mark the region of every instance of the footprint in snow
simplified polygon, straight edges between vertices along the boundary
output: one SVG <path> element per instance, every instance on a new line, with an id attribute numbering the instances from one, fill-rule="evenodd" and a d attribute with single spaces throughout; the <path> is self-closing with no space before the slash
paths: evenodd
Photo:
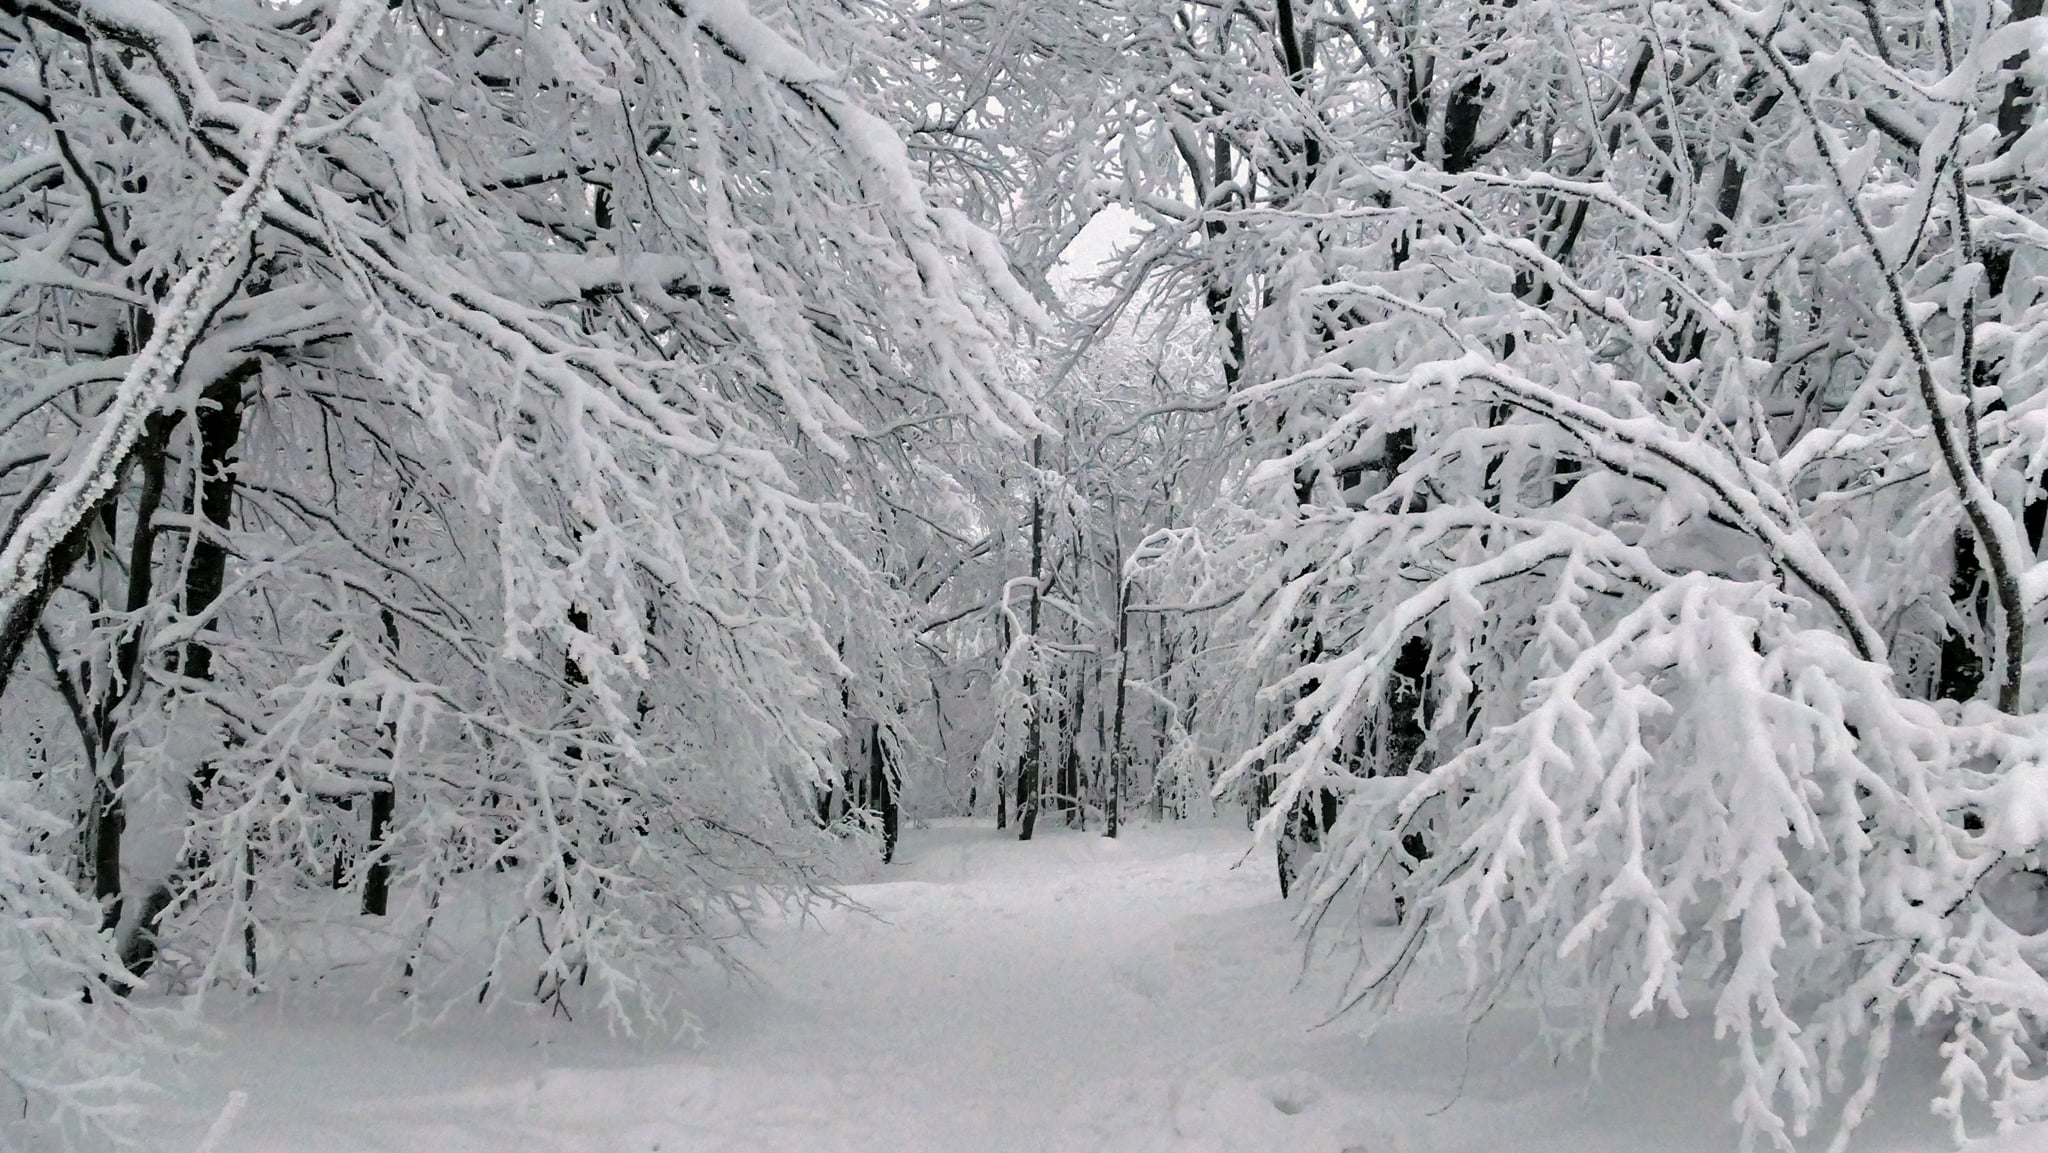
<path id="1" fill-rule="evenodd" d="M 1323 1088 L 1310 1074 L 1300 1071 L 1292 1071 L 1263 1079 L 1259 1084 L 1261 1092 L 1277 1111 L 1288 1116 L 1300 1115 L 1323 1099 Z"/>

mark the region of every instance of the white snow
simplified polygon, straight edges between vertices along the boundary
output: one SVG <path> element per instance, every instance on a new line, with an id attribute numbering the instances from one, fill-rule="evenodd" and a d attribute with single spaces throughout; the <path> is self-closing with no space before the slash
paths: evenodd
<path id="1" fill-rule="evenodd" d="M 2010 853 L 2029 853 L 2039 850 L 2048 839 L 2048 766 L 2037 762 L 2026 762 L 2015 766 L 2001 777 L 1988 798 L 1985 834 L 1987 842 Z"/>
<path id="2" fill-rule="evenodd" d="M 1726 1153 L 1738 1139 L 1707 1027 L 1668 1023 L 1620 1032 L 1590 1087 L 1582 1064 L 1547 1059 L 1529 1012 L 1500 1012 L 1468 1032 L 1453 1001 L 1420 1005 L 1365 1039 L 1357 1021 L 1323 1027 L 1339 973 L 1302 969 L 1289 906 L 1277 901 L 1269 856 L 1240 861 L 1250 839 L 1241 826 L 1134 827 L 1119 841 L 1052 828 L 1027 845 L 986 827 L 946 824 L 906 830 L 899 862 L 849 890 L 873 915 L 832 908 L 771 927 L 747 953 L 754 982 L 708 975 L 690 993 L 704 1023 L 701 1045 L 611 1039 L 595 1025 L 509 1015 L 463 1016 L 405 1038 L 343 997 L 312 992 L 246 1001 L 218 1013 L 214 1053 L 192 1063 L 148 1146 L 169 1153 L 799 1153 L 872 1150 L 893 1153 L 1567 1153 Z M 1851 1148 L 1886 1153 L 1946 1148 L 1944 1129 L 1926 1114 L 1933 1054 L 1900 1052 L 1878 1110 Z M 2022 1133 L 1983 1146 L 1986 1153 L 2048 1148 Z"/>

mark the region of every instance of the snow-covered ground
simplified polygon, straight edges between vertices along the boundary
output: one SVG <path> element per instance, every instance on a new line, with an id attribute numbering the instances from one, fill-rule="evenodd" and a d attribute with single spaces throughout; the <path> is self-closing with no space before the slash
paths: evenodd
<path id="1" fill-rule="evenodd" d="M 1527 1015 L 1503 1013 L 1467 1033 L 1455 1004 L 1424 1005 L 1366 1038 L 1355 1020 L 1325 1025 L 1340 974 L 1301 968 L 1301 951 L 1263 855 L 1238 866 L 1249 839 L 1241 827 L 1134 828 L 1120 841 L 1054 829 L 1025 845 L 985 827 L 943 825 L 906 831 L 899 863 L 850 892 L 872 915 L 836 910 L 771 928 L 749 955 L 754 982 L 708 978 L 692 995 L 703 1029 L 700 1045 L 619 1041 L 599 1027 L 502 1013 L 396 1038 L 393 1023 L 320 1013 L 304 997 L 217 1010 L 213 1052 L 191 1065 L 154 1143 L 165 1153 L 825 1153 L 872 1150 L 893 1153 L 1727 1153 L 1737 1141 L 1707 1031 L 1666 1024 L 1617 1037 L 1590 1087 L 1582 1064 L 1550 1062 Z M 1855 1148 L 1887 1153 L 1944 1149 L 1948 1138 L 1926 1113 L 1928 1056 L 1906 1056 Z M 1983 1148 L 2003 1153 L 2048 1149 L 2048 1136 L 2013 1135 Z M 240 1111 L 221 1116 L 231 1092 L 246 1098 Z"/>

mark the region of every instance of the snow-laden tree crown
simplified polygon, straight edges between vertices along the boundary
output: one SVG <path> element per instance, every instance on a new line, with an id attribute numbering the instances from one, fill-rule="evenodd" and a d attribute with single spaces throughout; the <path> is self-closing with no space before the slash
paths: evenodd
<path id="1" fill-rule="evenodd" d="M 869 704 L 903 658 L 917 606 L 889 581 L 885 508 L 944 527 L 969 520 L 946 445 L 963 436 L 1010 444 L 1038 425 L 1002 358 L 1014 324 L 1043 320 L 984 232 L 928 189 L 901 137 L 849 79 L 886 36 L 832 8 L 757 13 L 738 3 L 243 6 L 89 1 L 7 7 L 4 315 L 0 448 L 8 533 L 0 561 L 0 683 L 6 693 L 5 922 L 55 925 L 10 940 L 1 1063 L 37 1113 L 86 1122 L 122 1087 L 91 1022 L 143 980 L 173 992 L 262 983 L 363 949 L 430 1013 L 428 995 L 529 996 L 672 1025 L 664 974 L 744 933 L 751 908 L 809 890 L 827 856 L 812 815 L 845 703 Z M 446 954 L 446 919 L 488 916 L 487 956 Z M 375 934 L 338 947 L 334 930 L 379 915 Z"/>
<path id="2" fill-rule="evenodd" d="M 470 996 L 674 1027 L 675 970 L 726 952 L 764 902 L 805 899 L 897 836 L 898 812 L 1082 825 L 1243 809 L 1317 944 L 1357 962 L 1348 1007 L 1385 1013 L 1419 965 L 1453 960 L 1478 1013 L 1528 1003 L 1591 1050 L 1628 1019 L 1705 1014 L 1726 1046 L 1743 1130 L 1775 1145 L 1856 1126 L 1894 1049 L 1940 1046 L 1942 1111 L 1958 1125 L 2043 1119 L 2048 801 L 2042 645 L 2048 460 L 2043 16 L 2037 0 L 1386 4 L 1339 0 L 873 3 L 613 0 L 571 4 L 0 0 L 6 155 L 0 159 L 0 908 L 7 916 L 0 1063 L 38 1123 L 92 1127 L 119 1110 L 158 1005 L 367 963 L 418 1013 Z M 1082 230 L 1108 256 L 1082 281 L 1057 261 Z"/>

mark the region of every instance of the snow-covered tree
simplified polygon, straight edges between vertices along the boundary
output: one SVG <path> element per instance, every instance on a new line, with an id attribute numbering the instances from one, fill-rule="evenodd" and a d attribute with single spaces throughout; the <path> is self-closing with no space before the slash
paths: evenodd
<path id="1" fill-rule="evenodd" d="M 8 82 L 0 465 L 8 533 L 0 557 L 0 675 L 8 737 L 32 724 L 52 736 L 41 768 L 9 776 L 25 807 L 78 823 L 86 840 L 10 818 L 5 853 L 43 871 L 29 895 L 74 925 L 25 944 L 22 996 L 68 1003 L 91 982 L 253 983 L 365 912 L 388 920 L 372 937 L 395 987 L 537 994 L 567 1008 L 577 989 L 619 1021 L 668 1020 L 662 974 L 744 932 L 754 908 L 811 887 L 823 856 L 813 796 L 832 775 L 851 696 L 880 697 L 919 608 L 889 580 L 892 517 L 954 515 L 933 427 L 1018 443 L 1036 419 L 1005 380 L 996 334 L 1039 315 L 984 233 L 927 191 L 909 152 L 837 50 L 850 15 L 834 6 L 643 2 L 176 7 L 143 2 L 19 4 L 0 15 Z M 15 1080 L 56 1093 L 63 1064 L 17 1046 L 0 1057 Z M 480 907 L 489 913 L 483 956 L 448 958 L 443 931 Z"/>
<path id="2" fill-rule="evenodd" d="M 1229 410 L 1248 458 L 1234 504 L 1147 546 L 1159 575 L 1233 600 L 1220 628 L 1250 631 L 1268 720 L 1233 772 L 1274 781 L 1265 835 L 1281 841 L 1305 806 L 1333 825 L 1309 867 L 1307 917 L 1330 942 L 1355 918 L 1403 917 L 1398 943 L 1360 969 L 1356 1000 L 1390 998 L 1423 949 L 1439 944 L 1463 958 L 1480 1009 L 1513 994 L 1578 1005 L 1594 1039 L 1615 1013 L 1683 1012 L 1703 996 L 1735 1051 L 1743 1125 L 1781 1145 L 1828 1115 L 1860 1119 L 1898 1027 L 1931 1024 L 1945 1035 L 1947 1114 L 1980 1096 L 2005 1120 L 2043 1115 L 2043 1092 L 2030 1076 L 2048 995 L 2024 895 L 2039 875 L 2030 768 L 2039 760 L 2036 554 L 2042 521 L 2039 407 L 2038 14 L 2032 7 L 1704 3 L 1623 10 L 1468 4 L 1423 11 L 1281 1 L 1257 8 L 1180 16 L 1153 133 L 1210 134 L 1127 191 L 1172 259 L 1199 270 L 1233 380 Z"/>

